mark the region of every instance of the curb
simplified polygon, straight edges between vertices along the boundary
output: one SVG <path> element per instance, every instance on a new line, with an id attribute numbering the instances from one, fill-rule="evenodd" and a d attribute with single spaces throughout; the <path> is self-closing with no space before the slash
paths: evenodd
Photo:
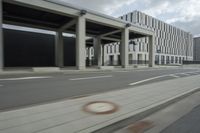
<path id="1" fill-rule="evenodd" d="M 129 114 L 123 118 L 123 119 L 108 126 L 102 127 L 104 128 L 96 129 L 96 130 L 94 129 L 93 133 L 110 133 L 123 128 L 131 124 L 148 116 L 168 106 L 185 98 L 186 97 L 191 95 L 195 93 L 196 92 L 200 91 L 200 88 L 196 88 L 191 90 L 175 96 L 166 100 L 162 101 L 158 103 L 153 104 L 149 106 L 138 110 L 132 113 L 132 116 Z"/>
<path id="2" fill-rule="evenodd" d="M 129 68 L 117 69 L 119 68 L 111 69 L 100 69 L 94 70 L 96 69 L 92 70 L 64 70 L 60 69 L 62 70 L 50 71 L 42 71 L 26 70 L 15 70 L 17 71 L 11 70 L 6 70 L 0 71 L 0 76 L 9 75 L 21 75 L 38 74 L 48 74 L 61 73 L 69 75 L 76 74 L 94 73 L 104 73 L 108 72 L 123 71 L 133 71 L 150 70 L 158 70 L 173 69 L 177 69 L 180 67 L 155 67 L 151 68 Z"/>

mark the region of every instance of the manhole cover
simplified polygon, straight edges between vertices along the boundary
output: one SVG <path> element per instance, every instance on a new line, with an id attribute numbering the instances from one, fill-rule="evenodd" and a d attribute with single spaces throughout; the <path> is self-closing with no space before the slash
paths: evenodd
<path id="1" fill-rule="evenodd" d="M 115 104 L 111 102 L 105 101 L 93 101 L 95 102 L 91 102 L 87 104 L 83 107 L 84 111 L 94 114 L 108 114 L 116 112 L 118 110 L 118 106 Z"/>

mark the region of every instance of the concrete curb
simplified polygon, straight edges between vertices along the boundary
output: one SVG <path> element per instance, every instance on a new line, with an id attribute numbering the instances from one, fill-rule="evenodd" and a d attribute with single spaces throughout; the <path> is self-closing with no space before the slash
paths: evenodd
<path id="1" fill-rule="evenodd" d="M 189 91 L 185 92 L 181 94 L 179 94 L 171 98 L 165 100 L 158 103 L 153 104 L 149 106 L 138 110 L 126 116 L 123 117 L 125 118 L 121 120 L 108 126 L 104 127 L 100 129 L 94 130 L 93 133 L 110 133 L 123 128 L 129 125 L 150 115 L 176 102 L 179 101 L 184 98 L 190 95 L 191 95 L 196 92 L 200 91 L 200 88 L 196 88 Z M 132 116 L 129 115 L 133 114 L 132 115 Z"/>
<path id="2" fill-rule="evenodd" d="M 38 69 L 36 68 L 28 70 L 1 70 L 0 72 L 0 76 L 7 75 L 17 75 L 26 74 L 24 75 L 29 74 L 51 74 L 58 73 L 69 74 L 69 75 L 73 74 L 77 74 L 94 73 L 103 73 L 107 72 L 124 71 L 132 71 L 149 70 L 159 70 L 170 69 L 174 69 L 183 68 L 181 67 L 167 67 L 161 66 L 163 67 L 156 67 L 150 68 L 146 67 L 142 68 L 144 67 L 134 68 L 122 68 L 106 69 L 99 69 L 83 70 L 75 70 L 59 69 L 61 70 L 55 69 L 49 69 L 45 70 L 44 68 L 40 68 Z"/>

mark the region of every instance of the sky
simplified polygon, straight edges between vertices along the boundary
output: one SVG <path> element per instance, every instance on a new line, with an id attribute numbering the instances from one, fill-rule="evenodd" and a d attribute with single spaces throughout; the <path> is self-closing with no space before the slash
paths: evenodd
<path id="1" fill-rule="evenodd" d="M 143 12 L 158 19 L 182 29 L 191 33 L 195 36 L 200 36 L 200 0 L 58 0 L 68 3 L 81 7 L 96 11 L 105 14 L 115 17 L 118 17 L 129 12 L 136 10 L 142 11 Z"/>

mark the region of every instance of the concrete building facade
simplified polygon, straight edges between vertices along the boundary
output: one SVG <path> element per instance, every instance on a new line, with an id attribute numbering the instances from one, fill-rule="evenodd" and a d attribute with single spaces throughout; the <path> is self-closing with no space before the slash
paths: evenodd
<path id="1" fill-rule="evenodd" d="M 182 61 L 192 61 L 193 59 L 193 39 L 192 34 L 191 34 L 173 26 L 166 23 L 150 16 L 143 13 L 139 11 L 136 11 L 129 13 L 120 17 L 121 20 L 127 21 L 141 27 L 146 28 L 152 30 L 155 34 L 154 41 L 155 39 L 155 45 L 154 49 L 155 53 L 155 63 L 158 64 L 182 64 Z M 128 52 L 129 60 L 129 64 L 147 64 L 149 60 L 148 56 L 149 46 L 149 38 L 145 37 L 141 38 L 139 38 L 131 40 L 130 39 Z M 120 56 L 119 45 L 121 43 L 113 43 L 115 44 L 111 44 L 105 45 L 105 64 L 110 65 L 117 65 L 119 62 L 119 54 Z"/>
<path id="2" fill-rule="evenodd" d="M 200 37 L 195 37 L 194 40 L 194 61 L 200 61 Z"/>
<path id="3" fill-rule="evenodd" d="M 75 50 L 75 67 L 80 70 L 86 69 L 87 58 L 86 49 L 91 49 L 89 48 L 94 47 L 94 63 L 100 67 L 106 62 L 105 55 L 105 47 L 109 44 L 113 43 L 120 44 L 117 48 L 120 54 L 118 64 L 124 68 L 127 68 L 129 65 L 129 41 L 138 38 L 145 37 L 149 38 L 149 49 L 148 51 L 149 67 L 153 67 L 155 62 L 154 59 L 154 40 L 155 36 L 154 32 L 150 29 L 139 26 L 128 21 L 124 21 L 110 16 L 101 14 L 96 12 L 85 9 L 54 0 L 40 0 L 36 1 L 30 0 L 0 0 L 0 69 L 4 69 L 6 60 L 4 61 L 5 44 L 3 39 L 5 38 L 3 31 L 3 24 L 10 25 L 33 28 L 52 31 L 56 33 L 54 37 L 54 46 L 53 48 L 54 52 L 52 52 L 54 60 L 55 67 L 65 67 L 64 56 L 66 52 L 64 49 L 64 40 L 63 33 L 69 33 L 74 35 L 75 42 L 74 46 Z M 33 56 L 40 56 L 39 52 L 35 52 Z M 13 45 L 18 45 L 18 42 L 16 41 Z M 92 50 L 88 50 L 89 52 Z"/>

